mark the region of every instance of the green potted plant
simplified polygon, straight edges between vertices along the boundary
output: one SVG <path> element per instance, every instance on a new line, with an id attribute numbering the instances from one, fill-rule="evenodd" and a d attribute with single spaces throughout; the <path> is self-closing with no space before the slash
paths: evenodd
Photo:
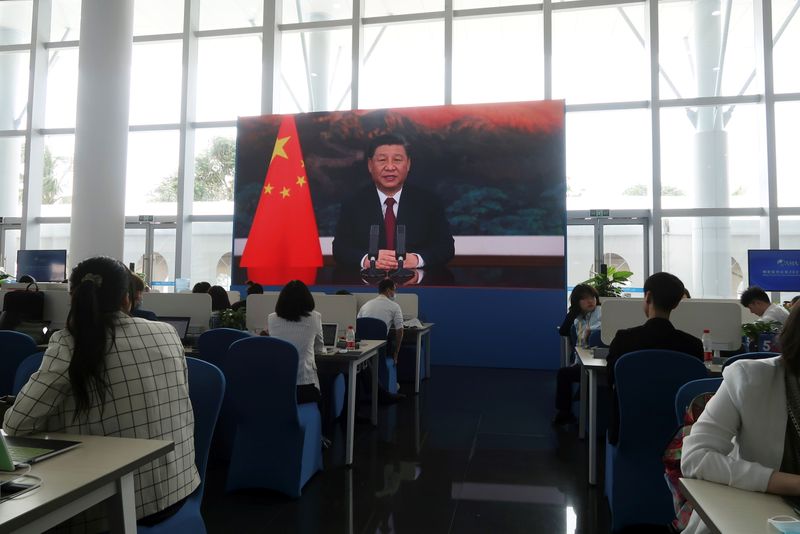
<path id="1" fill-rule="evenodd" d="M 242 330 L 246 330 L 246 308 L 241 306 L 238 310 L 229 309 L 223 310 L 220 314 L 220 323 L 222 327 L 237 329 Z"/>
<path id="2" fill-rule="evenodd" d="M 747 323 L 742 324 L 742 334 L 747 337 L 751 345 L 754 345 L 758 343 L 759 336 L 766 333 L 771 334 L 776 334 L 780 332 L 782 325 L 776 321 L 765 321 L 761 322 Z"/>
<path id="3" fill-rule="evenodd" d="M 605 274 L 601 272 L 596 274 L 591 278 L 583 282 L 595 288 L 601 297 L 620 297 L 623 291 L 623 287 L 629 280 L 633 273 L 629 271 L 616 270 L 614 267 L 608 266 Z"/>

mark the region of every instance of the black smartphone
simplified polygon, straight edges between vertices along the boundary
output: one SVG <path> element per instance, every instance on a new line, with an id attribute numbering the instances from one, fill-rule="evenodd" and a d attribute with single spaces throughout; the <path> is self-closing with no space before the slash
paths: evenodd
<path id="1" fill-rule="evenodd" d="M 35 486 L 32 484 L 13 482 L 7 482 L 0 485 L 0 500 L 10 498 L 18 494 L 28 490 Z"/>

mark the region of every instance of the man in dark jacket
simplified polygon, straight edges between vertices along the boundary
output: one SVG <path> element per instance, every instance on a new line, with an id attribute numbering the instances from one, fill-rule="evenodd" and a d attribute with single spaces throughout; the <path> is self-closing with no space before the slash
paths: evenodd
<path id="1" fill-rule="evenodd" d="M 680 352 L 703 359 L 703 347 L 699 339 L 685 332 L 675 329 L 669 319 L 671 313 L 678 305 L 683 297 L 684 286 L 680 279 L 670 273 L 660 272 L 649 277 L 644 283 L 644 312 L 648 319 L 643 325 L 623 330 L 619 330 L 611 343 L 607 359 L 608 381 L 611 398 L 611 409 L 609 429 L 609 443 L 617 444 L 619 429 L 619 409 L 614 370 L 615 363 L 622 356 L 631 352 L 648 349 L 660 349 Z M 653 379 L 657 380 L 658 369 L 654 369 Z"/>

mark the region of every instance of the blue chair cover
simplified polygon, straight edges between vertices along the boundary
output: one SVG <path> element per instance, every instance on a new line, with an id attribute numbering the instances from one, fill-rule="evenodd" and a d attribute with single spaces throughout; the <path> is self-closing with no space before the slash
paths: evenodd
<path id="1" fill-rule="evenodd" d="M 749 352 L 729 357 L 728 359 L 723 362 L 723 369 L 736 361 L 743 359 L 764 359 L 779 356 L 779 353 L 771 352 Z"/>
<path id="2" fill-rule="evenodd" d="M 386 324 L 381 319 L 367 317 L 357 318 L 356 330 L 359 339 L 378 340 L 386 340 L 388 335 L 388 330 Z M 382 387 L 391 393 L 397 393 L 397 371 L 394 359 L 387 355 L 386 350 L 382 350 L 378 359 L 379 365 L 379 382 Z"/>
<path id="3" fill-rule="evenodd" d="M 679 352 L 663 350 L 643 350 L 624 355 L 616 362 L 615 369 L 617 394 L 619 399 L 619 439 L 616 447 L 607 442 L 606 456 L 605 488 L 612 514 L 612 533 L 628 525 L 639 524 L 667 525 L 675 516 L 670 492 L 664 481 L 663 453 L 675 429 L 675 399 L 678 389 L 687 382 L 707 377 L 707 369 L 699 359 Z"/>
<path id="4" fill-rule="evenodd" d="M 269 337 L 252 337 L 235 342 L 230 348 L 222 365 L 229 387 L 225 403 L 230 403 L 230 414 L 233 420 L 235 431 L 226 487 L 228 491 L 243 488 L 266 488 L 275 490 L 295 498 L 300 496 L 303 486 L 316 472 L 322 469 L 321 432 L 321 418 L 317 405 L 313 403 L 298 405 L 296 398 L 298 355 L 294 346 L 285 341 Z"/>
<path id="5" fill-rule="evenodd" d="M 44 352 L 38 352 L 28 356 L 21 362 L 17 368 L 14 379 L 14 384 L 11 392 L 15 397 L 27 382 L 31 375 L 38 371 L 41 366 L 44 354 Z"/>
<path id="6" fill-rule="evenodd" d="M 194 436 L 195 462 L 201 481 L 200 486 L 191 494 L 178 512 L 160 523 L 149 527 L 138 526 L 137 533 L 172 534 L 183 532 L 189 532 L 203 534 L 207 531 L 200 511 L 204 490 L 206 468 L 212 437 L 225 392 L 225 378 L 219 368 L 205 361 L 189 357 L 187 359 L 189 394 L 194 413 Z"/>
<path id="7" fill-rule="evenodd" d="M 233 342 L 252 336 L 246 331 L 228 328 L 217 328 L 203 332 L 197 340 L 198 358 L 221 367 L 223 358 Z"/>
<path id="8" fill-rule="evenodd" d="M 693 399 L 702 394 L 707 393 L 715 393 L 719 387 L 723 380 L 720 376 L 716 378 L 706 378 L 695 380 L 688 382 L 679 388 L 676 394 L 675 401 L 675 406 L 677 425 L 682 426 L 684 422 L 684 418 L 686 410 Z"/>
<path id="9" fill-rule="evenodd" d="M 30 355 L 40 351 L 35 342 L 29 335 L 15 331 L 5 330 L 0 330 L 0 395 L 7 395 L 12 393 L 14 385 L 15 376 L 18 368 L 21 362 Z"/>

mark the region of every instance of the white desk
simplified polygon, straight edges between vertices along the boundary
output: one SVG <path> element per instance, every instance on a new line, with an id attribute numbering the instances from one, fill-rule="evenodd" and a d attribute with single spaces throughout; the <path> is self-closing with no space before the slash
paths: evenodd
<path id="1" fill-rule="evenodd" d="M 80 441 L 81 445 L 75 449 L 33 465 L 31 473 L 42 478 L 43 482 L 41 487 L 29 493 L 0 503 L 0 532 L 31 533 L 42 532 L 107 499 L 109 508 L 112 533 L 137 533 L 133 472 L 139 467 L 173 450 L 175 445 L 170 441 L 149 440 L 81 435 L 47 434 L 51 438 Z"/>
<path id="2" fill-rule="evenodd" d="M 366 361 L 373 359 L 371 367 L 372 378 L 371 413 L 371 423 L 377 426 L 378 400 L 378 363 L 376 357 L 380 348 L 387 344 L 385 340 L 361 340 L 359 349 L 348 353 L 320 354 L 316 355 L 315 359 L 318 367 L 333 366 L 340 368 L 346 367 L 348 375 L 348 383 L 347 398 L 348 406 L 346 436 L 346 455 L 345 464 L 349 466 L 353 461 L 353 454 L 354 432 L 356 405 L 356 375 Z"/>
<path id="3" fill-rule="evenodd" d="M 583 438 L 585 434 L 583 428 L 588 416 L 588 448 L 589 474 L 588 478 L 591 485 L 596 485 L 597 480 L 597 383 L 598 373 L 605 373 L 607 363 L 605 359 L 594 358 L 591 349 L 583 348 L 576 348 L 579 360 L 585 372 L 581 374 L 580 403 L 580 437 Z"/>
<path id="4" fill-rule="evenodd" d="M 596 485 L 597 481 L 597 382 L 598 374 L 606 372 L 607 363 L 605 359 L 594 358 L 591 348 L 576 348 L 579 361 L 586 373 L 581 373 L 579 436 L 582 440 L 585 436 L 585 423 L 588 419 L 588 451 L 589 471 L 588 480 L 591 485 Z M 707 365 L 710 375 L 720 375 L 722 365 Z"/>
<path id="5" fill-rule="evenodd" d="M 421 359 L 423 339 L 425 344 L 426 364 L 426 377 L 430 378 L 431 372 L 430 334 L 434 323 L 423 323 L 421 328 L 404 328 L 404 341 L 407 335 L 415 338 L 415 367 L 414 390 L 415 395 L 419 393 L 421 378 Z"/>
<path id="6" fill-rule="evenodd" d="M 680 484 L 684 494 L 710 530 L 716 534 L 749 534 L 770 532 L 766 519 L 779 515 L 798 516 L 780 496 L 764 493 L 747 491 L 707 481 L 681 478 Z"/>

